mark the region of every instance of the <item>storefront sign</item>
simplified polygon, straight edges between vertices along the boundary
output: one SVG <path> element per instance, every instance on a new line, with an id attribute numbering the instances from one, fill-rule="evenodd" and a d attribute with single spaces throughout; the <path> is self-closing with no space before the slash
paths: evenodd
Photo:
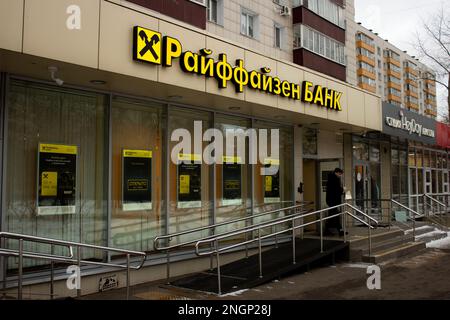
<path id="1" fill-rule="evenodd" d="M 150 210 L 152 209 L 152 186 L 151 182 L 152 176 L 151 172 L 152 170 L 152 151 L 146 150 L 136 150 L 124 149 L 122 153 L 123 177 L 123 187 L 122 210 L 125 211 Z"/>
<path id="2" fill-rule="evenodd" d="M 242 162 L 240 157 L 233 157 L 229 156 L 227 157 L 223 157 L 223 196 L 222 205 L 238 205 L 242 204 Z"/>
<path id="3" fill-rule="evenodd" d="M 219 88 L 227 88 L 229 83 L 233 84 L 237 93 L 242 93 L 246 87 L 252 89 L 316 105 L 338 111 L 342 111 L 341 101 L 342 93 L 307 81 L 300 84 L 283 81 L 277 77 L 268 76 L 272 69 L 263 66 L 259 71 L 254 70 L 248 71 L 244 66 L 244 61 L 240 59 L 236 60 L 234 67 L 228 61 L 227 55 L 223 53 L 219 54 L 217 61 L 210 57 L 214 52 L 206 48 L 202 49 L 198 53 L 182 50 L 182 45 L 179 40 L 168 36 L 163 37 L 161 33 L 137 26 L 134 28 L 133 43 L 133 60 L 169 67 L 173 65 L 173 60 L 178 59 L 182 70 L 187 73 L 197 74 L 209 78 L 216 78 Z"/>
<path id="4" fill-rule="evenodd" d="M 280 188 L 279 173 L 279 169 L 276 174 L 272 175 L 268 175 L 264 176 L 264 203 L 273 203 L 280 202 Z M 265 159 L 264 163 L 266 167 L 273 166 L 279 166 L 280 163 L 278 159 Z"/>
<path id="5" fill-rule="evenodd" d="M 177 208 L 196 208 L 201 207 L 201 156 L 196 154 L 179 154 L 178 158 L 179 162 L 177 165 L 177 181 L 178 185 L 177 200 Z"/>
<path id="6" fill-rule="evenodd" d="M 76 199 L 77 151 L 77 146 L 53 144 L 44 144 L 40 143 L 38 147 L 38 184 L 37 211 L 38 215 L 74 214 L 76 211 L 75 199 Z"/>
<path id="7" fill-rule="evenodd" d="M 425 143 L 434 145 L 436 142 L 436 122 L 432 119 L 387 103 L 383 103 L 383 116 L 384 120 L 383 127 L 383 133 Z"/>

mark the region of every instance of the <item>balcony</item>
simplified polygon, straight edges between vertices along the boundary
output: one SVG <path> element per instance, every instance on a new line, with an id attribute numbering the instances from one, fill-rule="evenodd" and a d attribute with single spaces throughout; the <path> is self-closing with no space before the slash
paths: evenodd
<path id="1" fill-rule="evenodd" d="M 424 91 L 424 92 L 430 95 L 435 96 L 436 96 L 436 90 L 435 88 L 431 89 L 433 88 L 426 88 L 425 86 Z"/>
<path id="2" fill-rule="evenodd" d="M 391 94 L 388 95 L 388 100 L 397 101 L 395 102 L 401 103 L 402 101 L 401 97 Z"/>
<path id="3" fill-rule="evenodd" d="M 435 117 L 437 116 L 437 112 L 435 110 L 431 109 L 426 109 L 424 112 L 425 114 Z"/>
<path id="4" fill-rule="evenodd" d="M 369 71 L 368 70 L 363 68 L 359 68 L 357 71 L 357 75 L 360 76 L 364 76 L 371 79 L 376 80 L 376 76 L 375 73 L 373 73 Z"/>
<path id="5" fill-rule="evenodd" d="M 434 100 L 429 99 L 425 99 L 425 104 L 435 107 L 437 106 L 436 101 Z"/>
<path id="6" fill-rule="evenodd" d="M 393 69 L 388 69 L 387 74 L 387 75 L 392 76 L 398 79 L 401 79 L 401 74 L 392 70 Z"/>
<path id="7" fill-rule="evenodd" d="M 405 72 L 413 75 L 416 77 L 418 77 L 418 72 L 414 69 L 410 67 L 406 67 L 405 70 Z"/>
<path id="8" fill-rule="evenodd" d="M 387 87 L 389 88 L 393 88 L 398 90 L 401 91 L 401 85 L 393 82 L 388 82 Z"/>
<path id="9" fill-rule="evenodd" d="M 373 93 L 376 93 L 376 87 L 374 86 L 368 85 L 370 84 L 360 82 L 359 84 L 358 82 L 358 86 L 363 89 Z"/>
<path id="10" fill-rule="evenodd" d="M 409 90 L 405 92 L 406 96 L 410 96 L 418 99 L 419 97 L 418 93 L 417 93 Z"/>
<path id="11" fill-rule="evenodd" d="M 409 78 L 406 78 L 405 81 L 405 83 L 409 84 L 417 88 L 418 88 L 418 84 L 417 81 Z"/>
<path id="12" fill-rule="evenodd" d="M 412 109 L 417 111 L 421 110 L 420 109 L 419 105 L 411 102 L 407 102 L 406 105 L 408 109 Z"/>
<path id="13" fill-rule="evenodd" d="M 395 59 L 391 57 L 386 57 L 386 63 L 390 63 L 400 68 L 401 66 L 401 65 L 400 61 Z"/>
<path id="14" fill-rule="evenodd" d="M 359 48 L 363 48 L 367 50 L 372 53 L 375 53 L 375 47 L 361 40 L 357 40 L 359 41 L 356 41 L 356 47 Z"/>
<path id="15" fill-rule="evenodd" d="M 364 62 L 374 67 L 376 66 L 375 60 L 373 57 L 373 59 L 363 55 L 357 55 L 357 60 L 363 62 Z"/>

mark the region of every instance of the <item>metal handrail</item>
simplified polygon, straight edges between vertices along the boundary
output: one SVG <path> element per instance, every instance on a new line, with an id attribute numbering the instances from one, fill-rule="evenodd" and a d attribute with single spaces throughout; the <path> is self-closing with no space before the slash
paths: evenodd
<path id="1" fill-rule="evenodd" d="M 259 263 L 259 275 L 262 279 L 262 256 L 261 243 L 262 239 L 273 237 L 283 233 L 292 232 L 293 264 L 296 264 L 295 230 L 320 222 L 320 233 L 321 253 L 323 253 L 323 230 L 322 226 L 324 221 L 343 215 L 344 219 L 343 227 L 344 229 L 344 242 L 347 242 L 346 233 L 346 224 L 345 217 L 348 215 L 361 222 L 368 227 L 369 255 L 371 254 L 371 229 L 374 229 L 370 222 L 371 221 L 378 225 L 377 220 L 371 217 L 355 207 L 347 203 L 344 203 L 339 205 L 324 209 L 305 214 L 295 215 L 282 219 L 279 219 L 266 222 L 261 225 L 250 226 L 244 230 L 235 231 L 205 239 L 198 240 L 195 245 L 195 251 L 197 256 L 216 255 L 218 280 L 218 294 L 221 294 L 220 258 L 220 253 L 241 246 L 258 241 Z M 219 246 L 219 241 L 231 237 L 255 231 L 259 232 L 257 238 L 243 241 L 221 248 Z M 323 213 L 332 210 L 347 207 L 368 218 L 367 222 L 347 211 L 338 213 L 331 216 L 323 217 Z M 261 229 L 283 224 L 291 221 L 291 227 L 276 232 L 272 232 L 263 236 L 261 234 Z M 299 218 L 320 214 L 320 218 L 313 221 L 296 226 L 295 223 Z M 214 250 L 200 252 L 200 244 L 210 244 L 210 248 L 214 242 Z"/>
<path id="2" fill-rule="evenodd" d="M 408 215 L 407 217 L 411 220 L 412 220 L 413 226 L 413 239 L 415 242 L 416 226 L 416 216 L 419 217 L 424 217 L 416 211 L 408 207 L 393 199 L 391 199 L 391 202 L 407 210 L 412 213 L 414 214 L 413 218 L 412 218 Z"/>
<path id="3" fill-rule="evenodd" d="M 127 270 L 126 281 L 126 287 L 127 299 L 129 299 L 130 275 L 130 269 L 139 270 L 145 262 L 146 258 L 146 253 L 137 251 L 114 248 L 74 242 L 20 234 L 7 232 L 0 232 L 0 239 L 14 239 L 19 241 L 19 249 L 15 250 L 0 247 L 0 255 L 19 257 L 18 270 L 18 299 L 22 300 L 23 272 L 23 258 L 51 261 L 51 268 L 50 295 L 53 300 L 54 293 L 54 262 L 69 263 L 77 264 L 79 268 L 82 265 L 91 265 L 102 266 L 125 269 Z M 101 262 L 85 260 L 81 259 L 81 250 L 84 248 L 99 250 L 106 252 L 114 252 L 126 255 L 126 265 L 114 263 Z M 51 254 L 39 253 L 35 253 L 23 250 L 24 241 L 30 242 L 51 244 L 52 253 L 55 245 L 63 246 L 69 248 L 70 256 L 63 256 Z M 139 264 L 131 266 L 130 256 L 141 256 Z M 77 247 L 77 257 L 73 258 L 73 247 Z M 81 289 L 77 288 L 77 296 L 81 297 Z"/>
<path id="4" fill-rule="evenodd" d="M 170 240 L 175 237 L 188 234 L 202 231 L 215 228 L 226 225 L 248 220 L 267 215 L 277 213 L 281 211 L 286 211 L 295 209 L 309 205 L 313 204 L 315 202 L 304 202 L 302 204 L 284 208 L 276 209 L 253 215 L 235 219 L 201 227 L 186 230 L 179 232 L 166 235 L 161 235 L 154 238 L 153 245 L 155 251 L 161 251 L 168 250 L 194 243 L 198 240 L 188 241 L 183 243 L 179 243 L 171 246 L 160 247 L 159 244 L 160 241 L 166 239 Z"/>

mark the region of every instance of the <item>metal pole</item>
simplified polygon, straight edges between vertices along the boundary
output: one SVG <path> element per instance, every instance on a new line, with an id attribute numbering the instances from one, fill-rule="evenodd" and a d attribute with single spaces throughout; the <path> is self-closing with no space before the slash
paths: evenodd
<path id="1" fill-rule="evenodd" d="M 78 269 L 80 273 L 78 276 L 80 277 L 79 279 L 80 281 L 78 284 L 79 284 L 79 287 L 77 287 L 77 296 L 78 298 L 81 297 L 81 254 L 81 247 L 77 247 L 77 261 Z"/>
<path id="2" fill-rule="evenodd" d="M 19 249 L 18 268 L 18 300 L 22 300 L 22 292 L 23 272 L 23 239 L 19 239 Z"/>
<path id="3" fill-rule="evenodd" d="M 292 219 L 292 241 L 293 259 L 293 263 L 295 266 L 296 262 L 296 246 L 295 229 L 295 219 L 296 218 Z"/>
<path id="4" fill-rule="evenodd" d="M 52 301 L 54 298 L 54 262 L 52 259 L 51 264 L 50 282 L 50 297 Z M 53 256 L 54 252 L 54 246 L 55 245 L 51 244 L 51 253 Z"/>
<path id="5" fill-rule="evenodd" d="M 321 211 L 320 214 L 320 241 L 321 249 L 321 253 L 323 253 L 323 219 L 322 221 L 323 217 L 323 215 Z"/>
<path id="6" fill-rule="evenodd" d="M 347 241 L 347 235 L 346 237 L 347 230 L 347 226 L 346 228 L 347 220 L 346 222 L 347 218 L 346 220 L 347 211 L 346 210 L 343 214 L 343 223 L 344 239 L 345 244 Z"/>
<path id="7" fill-rule="evenodd" d="M 416 229 L 415 225 L 416 225 L 415 221 L 415 217 L 414 213 L 412 213 L 413 227 L 413 241 L 415 241 L 415 236 L 416 232 L 415 228 Z"/>
<path id="8" fill-rule="evenodd" d="M 166 252 L 167 261 L 166 266 L 166 284 L 170 284 L 170 254 L 169 250 L 170 252 L 169 248 Z"/>
<path id="9" fill-rule="evenodd" d="M 217 239 L 215 243 L 216 251 L 217 268 L 218 284 L 218 294 L 221 295 L 221 279 L 220 262 L 220 255 L 219 250 L 218 241 Z"/>
<path id="10" fill-rule="evenodd" d="M 371 232 L 371 230 L 370 221 L 369 224 L 368 230 L 369 238 L 369 256 L 371 256 L 372 250 Z"/>
<path id="11" fill-rule="evenodd" d="M 126 287 L 127 285 L 126 292 L 126 300 L 129 300 L 130 292 L 130 255 L 128 252 L 127 257 L 127 266 L 126 283 Z"/>
<path id="12" fill-rule="evenodd" d="M 261 240 L 261 231 L 262 230 L 258 229 L 258 239 L 259 255 L 259 277 L 262 278 L 262 257 Z"/>

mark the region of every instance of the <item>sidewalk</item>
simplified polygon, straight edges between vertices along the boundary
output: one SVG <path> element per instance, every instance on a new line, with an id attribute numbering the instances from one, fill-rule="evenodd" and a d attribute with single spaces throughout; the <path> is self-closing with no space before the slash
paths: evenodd
<path id="1" fill-rule="evenodd" d="M 450 299 L 450 250 L 429 248 L 412 256 L 404 257 L 395 261 L 381 264 L 381 290 L 368 290 L 366 284 L 369 275 L 366 273 L 368 264 L 361 263 L 355 264 L 344 263 L 312 270 L 304 274 L 294 275 L 251 289 L 222 296 L 206 293 L 190 291 L 165 285 L 164 281 L 135 286 L 131 290 L 132 299 L 143 300 L 188 300 L 192 299 L 257 300 L 287 299 L 294 300 L 323 299 Z M 84 296 L 82 299 L 124 299 L 125 295 L 124 289 Z"/>

